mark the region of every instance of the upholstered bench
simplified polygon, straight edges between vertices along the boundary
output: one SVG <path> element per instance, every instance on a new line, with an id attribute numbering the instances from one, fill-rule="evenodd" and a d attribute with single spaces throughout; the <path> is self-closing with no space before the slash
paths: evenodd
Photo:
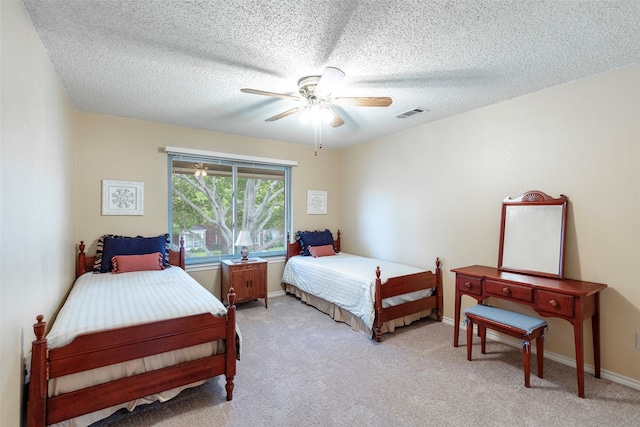
<path id="1" fill-rule="evenodd" d="M 530 388 L 530 345 L 532 340 L 536 339 L 538 377 L 543 378 L 543 363 L 544 341 L 543 336 L 547 326 L 547 322 L 541 319 L 482 304 L 478 304 L 465 309 L 467 337 L 467 358 L 471 362 L 473 331 L 473 324 L 478 325 L 478 331 L 481 341 L 481 353 L 486 354 L 486 328 L 522 339 L 522 348 L 524 372 L 525 387 Z"/>

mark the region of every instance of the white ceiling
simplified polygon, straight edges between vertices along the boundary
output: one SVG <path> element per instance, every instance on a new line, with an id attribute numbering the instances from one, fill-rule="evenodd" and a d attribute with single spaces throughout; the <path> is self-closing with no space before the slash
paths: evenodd
<path id="1" fill-rule="evenodd" d="M 271 123 L 264 120 L 295 106 L 295 101 L 239 92 L 241 87 L 297 95 L 297 80 L 303 76 L 321 74 L 326 66 L 338 67 L 347 74 L 334 96 L 390 96 L 394 102 L 388 107 L 342 107 L 335 109 L 347 123 L 339 128 L 323 127 L 322 140 L 325 147 L 340 148 L 640 61 L 640 1 L 525 1 L 251 0 L 189 1 L 167 0 L 23 0 L 26 7 L 74 107 L 78 110 L 311 145 L 315 138 L 311 127 L 301 125 L 296 114 Z M 419 106 L 431 111 L 402 121 L 394 116 Z"/>

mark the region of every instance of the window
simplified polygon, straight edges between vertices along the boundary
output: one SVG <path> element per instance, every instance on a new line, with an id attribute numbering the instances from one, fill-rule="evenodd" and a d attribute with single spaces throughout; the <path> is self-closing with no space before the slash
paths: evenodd
<path id="1" fill-rule="evenodd" d="M 291 205 L 290 200 L 290 180 L 291 166 L 259 163 L 222 157 L 170 153 L 168 157 L 169 167 L 169 224 L 171 231 L 172 246 L 177 247 L 181 238 L 185 242 L 185 260 L 188 265 L 216 262 L 222 259 L 239 257 L 239 249 L 234 245 L 240 230 L 248 230 L 253 241 L 253 246 L 249 248 L 251 256 L 267 257 L 285 254 L 286 232 L 290 230 Z"/>

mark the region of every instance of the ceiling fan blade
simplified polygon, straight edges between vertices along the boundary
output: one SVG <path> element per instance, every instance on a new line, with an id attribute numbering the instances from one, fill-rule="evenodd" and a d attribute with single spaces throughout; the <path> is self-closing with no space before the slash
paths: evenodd
<path id="1" fill-rule="evenodd" d="M 260 95 L 281 98 L 286 99 L 301 100 L 302 98 L 298 96 L 291 95 L 271 92 L 253 89 L 247 88 L 242 88 L 240 92 Z"/>
<path id="2" fill-rule="evenodd" d="M 390 106 L 393 100 L 389 97 L 339 97 L 331 99 L 331 103 L 332 102 L 338 105 L 355 106 L 362 106 L 385 107 Z"/>
<path id="3" fill-rule="evenodd" d="M 333 117 L 331 121 L 329 123 L 333 128 L 341 126 L 345 123 L 344 121 L 333 109 L 329 108 L 329 110 L 331 113 Z"/>
<path id="4" fill-rule="evenodd" d="M 300 110 L 304 108 L 304 106 L 299 106 L 301 107 L 296 107 L 292 109 L 286 111 L 275 116 L 269 118 L 264 121 L 270 122 L 275 121 L 295 113 Z"/>
<path id="5" fill-rule="evenodd" d="M 315 95 L 322 97 L 326 97 L 330 95 L 333 91 L 339 82 L 345 77 L 345 73 L 339 69 L 334 67 L 326 67 L 314 91 Z"/>

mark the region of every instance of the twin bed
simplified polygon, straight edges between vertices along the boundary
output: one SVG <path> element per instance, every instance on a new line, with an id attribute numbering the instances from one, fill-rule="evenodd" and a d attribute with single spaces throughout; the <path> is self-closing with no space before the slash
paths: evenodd
<path id="1" fill-rule="evenodd" d="M 147 238 L 118 238 L 113 236 L 98 244 L 96 257 L 86 257 L 84 242 L 80 243 L 77 264 L 77 279 L 53 326 L 45 338 L 46 324 L 40 314 L 34 327 L 36 338 L 32 345 L 27 425 L 31 427 L 58 424 L 62 426 L 83 426 L 106 417 L 121 408 L 132 409 L 139 404 L 172 398 L 185 388 L 196 386 L 215 376 L 225 375 L 227 400 L 232 399 L 236 366 L 241 340 L 236 324 L 235 292 L 230 288 L 227 308 L 184 271 L 184 248 L 181 241 L 179 252 L 160 247 L 159 260 L 145 255 L 146 264 L 135 257 L 136 249 L 116 258 L 112 266 L 107 243 L 121 245 Z M 430 315 L 442 321 L 443 293 L 440 260 L 436 259 L 435 272 L 340 252 L 340 231 L 335 241 L 329 231 L 299 233 L 300 240 L 287 244 L 287 260 L 282 280 L 288 293 L 292 293 L 305 302 L 379 341 L 382 334 Z M 126 274 L 96 273 L 102 265 L 102 271 L 125 270 Z"/>
<path id="2" fill-rule="evenodd" d="M 443 290 L 440 260 L 436 259 L 434 272 L 405 265 L 348 254 L 340 251 L 340 230 L 335 241 L 329 230 L 308 232 L 298 232 L 296 241 L 287 240 L 287 259 L 282 280 L 286 292 L 328 314 L 335 320 L 349 324 L 353 329 L 369 335 L 379 342 L 383 333 L 394 331 L 396 327 L 407 325 L 419 319 L 431 316 L 442 322 L 443 304 Z"/>
<path id="3" fill-rule="evenodd" d="M 32 346 L 27 426 L 42 426 L 56 424 L 63 426 L 86 425 L 106 417 L 121 408 L 133 409 L 138 404 L 170 399 L 186 388 L 198 385 L 215 376 L 226 375 L 226 400 L 232 400 L 237 359 L 241 340 L 236 327 L 235 294 L 231 288 L 228 296 L 229 306 L 225 306 L 184 271 L 184 247 L 177 251 L 166 250 L 163 256 L 167 267 L 157 262 L 158 268 L 145 271 L 132 270 L 124 274 L 92 273 L 96 257 L 86 257 L 82 241 L 78 256 L 77 279 L 53 326 L 45 338 L 45 322 L 40 314 L 34 327 L 36 338 Z M 121 257 L 120 270 L 130 262 L 128 257 Z"/>

